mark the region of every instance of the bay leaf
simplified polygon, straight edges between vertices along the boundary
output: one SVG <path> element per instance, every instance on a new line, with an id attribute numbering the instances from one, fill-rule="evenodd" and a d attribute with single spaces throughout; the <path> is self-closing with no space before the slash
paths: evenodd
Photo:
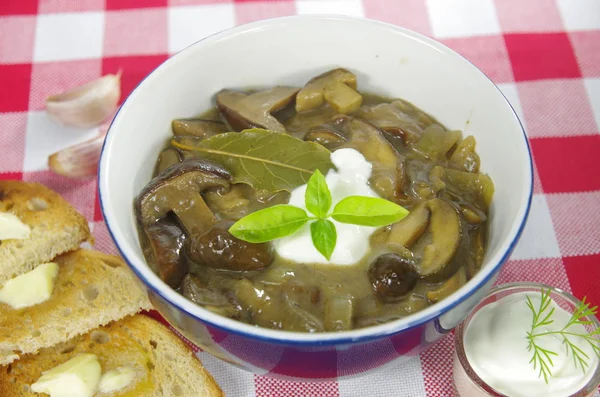
<path id="1" fill-rule="evenodd" d="M 317 168 L 324 174 L 333 167 L 330 158 L 331 153 L 321 145 L 311 142 L 307 142 L 286 134 L 260 129 L 249 129 L 238 132 L 232 132 L 219 134 L 199 142 L 193 146 L 180 143 L 177 139 L 172 140 L 172 145 L 182 150 L 194 152 L 199 156 L 221 164 L 232 174 L 233 183 L 246 183 L 257 189 L 264 189 L 271 192 L 284 190 L 289 191 L 307 182 Z"/>

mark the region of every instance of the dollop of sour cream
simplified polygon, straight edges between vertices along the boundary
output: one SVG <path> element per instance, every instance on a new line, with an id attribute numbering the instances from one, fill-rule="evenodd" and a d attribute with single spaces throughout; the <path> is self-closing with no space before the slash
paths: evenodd
<path id="1" fill-rule="evenodd" d="M 559 335 L 548 335 L 535 338 L 535 343 L 546 349 L 556 352 L 558 356 L 552 356 L 552 374 L 547 385 L 542 377 L 539 377 L 539 366 L 536 370 L 530 362 L 533 352 L 528 350 L 527 333 L 531 328 L 533 314 L 526 304 L 526 296 L 529 296 L 535 308 L 540 307 L 540 293 L 521 292 L 506 296 L 481 308 L 468 323 L 464 337 L 464 346 L 466 357 L 474 371 L 484 381 L 499 392 L 511 397 L 529 397 L 533 396 L 556 397 L 565 397 L 574 394 L 586 385 L 593 375 L 598 364 L 598 358 L 588 343 L 581 337 L 571 337 L 570 341 L 583 350 L 589 357 L 589 366 L 584 374 L 579 366 L 575 367 L 571 352 L 567 353 L 563 338 Z M 561 331 L 568 322 L 572 315 L 552 301 L 548 310 L 554 308 L 553 323 L 536 329 L 536 333 Z M 582 325 L 576 324 L 569 327 L 569 332 L 585 334 L 588 333 Z"/>
<path id="2" fill-rule="evenodd" d="M 329 262 L 314 246 L 311 236 L 309 222 L 294 234 L 274 241 L 274 248 L 281 257 L 297 262 L 327 264 L 348 265 L 358 263 L 370 250 L 369 237 L 377 228 L 340 223 L 330 218 L 335 225 L 337 233 L 337 243 Z M 355 195 L 373 197 L 380 197 L 367 185 L 372 171 L 372 166 L 359 151 L 348 148 L 335 150 L 330 157 L 337 170 L 330 170 L 326 176 L 326 181 L 332 197 L 332 210 L 337 202 L 348 196 Z M 305 194 L 307 186 L 306 184 L 293 189 L 289 204 L 305 209 Z"/>

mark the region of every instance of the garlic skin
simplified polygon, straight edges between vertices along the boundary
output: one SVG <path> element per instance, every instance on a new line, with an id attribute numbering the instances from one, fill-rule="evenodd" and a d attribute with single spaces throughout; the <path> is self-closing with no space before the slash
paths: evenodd
<path id="1" fill-rule="evenodd" d="M 48 161 L 49 167 L 54 173 L 68 177 L 75 178 L 94 177 L 97 173 L 98 165 L 106 133 L 101 133 L 95 138 L 66 148 L 49 156 Z"/>
<path id="2" fill-rule="evenodd" d="M 97 80 L 91 82 L 67 92 L 51 96 L 46 99 L 46 109 L 48 114 L 55 120 L 63 125 L 84 128 L 95 127 L 111 116 L 115 111 L 121 95 L 121 91 L 120 82 L 121 72 L 106 75 Z"/>

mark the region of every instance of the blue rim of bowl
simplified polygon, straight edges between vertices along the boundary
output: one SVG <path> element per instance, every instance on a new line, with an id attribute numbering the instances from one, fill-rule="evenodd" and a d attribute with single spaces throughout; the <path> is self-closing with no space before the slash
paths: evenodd
<path id="1" fill-rule="evenodd" d="M 501 90 L 487 75 L 468 60 L 442 43 L 416 32 L 396 25 L 371 19 L 338 15 L 320 14 L 313 15 L 296 15 L 264 19 L 230 28 L 205 37 L 184 48 L 156 67 L 138 83 L 118 109 L 109 126 L 101 152 L 97 175 L 98 181 L 99 200 L 102 214 L 111 238 L 125 261 L 132 270 L 154 294 L 156 294 L 173 306 L 196 320 L 227 333 L 272 344 L 295 346 L 299 347 L 312 346 L 327 346 L 359 343 L 387 337 L 422 326 L 454 308 L 470 297 L 473 292 L 481 288 L 493 278 L 511 255 L 521 236 L 526 224 L 530 211 L 533 193 L 533 166 L 531 148 L 524 128 L 515 110 Z M 145 80 L 170 61 L 197 44 L 217 36 L 223 36 L 235 32 L 240 33 L 266 24 L 301 19 L 335 20 L 359 22 L 367 22 L 400 32 L 419 40 L 423 43 L 458 57 L 470 65 L 487 79 L 504 99 L 519 124 L 528 155 L 530 176 L 527 204 L 515 236 L 498 262 L 488 266 L 490 272 L 469 290 L 470 294 L 465 292 L 451 303 L 444 305 L 437 311 L 433 311 L 428 315 L 408 322 L 402 326 L 384 331 L 379 329 L 406 320 L 400 319 L 383 324 L 350 331 L 319 333 L 300 333 L 268 329 L 269 333 L 278 333 L 278 338 L 260 335 L 260 330 L 268 330 L 231 320 L 240 327 L 249 327 L 257 333 L 245 332 L 241 330 L 212 322 L 196 315 L 169 299 L 160 289 L 145 278 L 137 268 L 129 259 L 115 237 L 111 226 L 105 214 L 102 184 L 102 165 L 105 158 L 106 143 L 111 132 L 113 124 L 125 104 Z M 289 339 L 291 335 L 311 336 L 316 340 L 301 340 Z M 360 331 L 366 334 L 355 337 L 344 336 L 346 333 Z M 334 335 L 324 340 L 318 340 L 319 336 L 328 335 Z M 460 290 L 452 295 L 457 295 Z"/>

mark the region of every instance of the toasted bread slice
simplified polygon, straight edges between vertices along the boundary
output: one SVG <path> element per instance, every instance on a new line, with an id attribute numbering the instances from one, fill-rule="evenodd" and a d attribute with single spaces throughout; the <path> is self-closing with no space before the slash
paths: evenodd
<path id="1" fill-rule="evenodd" d="M 140 397 L 166 396 L 195 397 L 209 397 L 224 396 L 219 386 L 188 347 L 176 336 L 160 323 L 142 314 L 129 317 L 75 338 L 51 348 L 44 349 L 37 355 L 25 355 L 19 361 L 4 367 L 0 367 L 0 396 L 5 397 L 34 397 L 39 395 L 30 391 L 30 385 L 36 382 L 43 372 L 65 362 L 79 354 L 88 353 L 97 355 L 103 373 L 121 367 L 132 367 L 137 374 L 132 382 L 122 390 L 108 394 L 96 393 L 96 396 L 117 397 L 121 396 Z"/>
<path id="2" fill-rule="evenodd" d="M 146 292 L 133 274 L 119 258 L 90 250 L 77 250 L 62 255 L 52 260 L 60 266 L 52 294 L 49 300 L 36 305 L 17 310 L 0 302 L 0 365 L 5 365 L 19 358 L 21 354 L 37 352 L 41 348 L 49 347 L 108 323 L 139 312 L 151 308 Z"/>
<path id="3" fill-rule="evenodd" d="M 20 220 L 31 228 L 31 234 L 28 239 L 20 240 L 13 239 L 0 242 L 0 287 L 9 279 L 31 270 L 40 264 L 50 261 L 59 254 L 77 249 L 81 243 L 91 238 L 87 220 L 80 214 L 64 199 L 57 193 L 38 183 L 30 183 L 4 180 L 0 182 L 0 212 L 10 211 L 20 218 Z"/>

